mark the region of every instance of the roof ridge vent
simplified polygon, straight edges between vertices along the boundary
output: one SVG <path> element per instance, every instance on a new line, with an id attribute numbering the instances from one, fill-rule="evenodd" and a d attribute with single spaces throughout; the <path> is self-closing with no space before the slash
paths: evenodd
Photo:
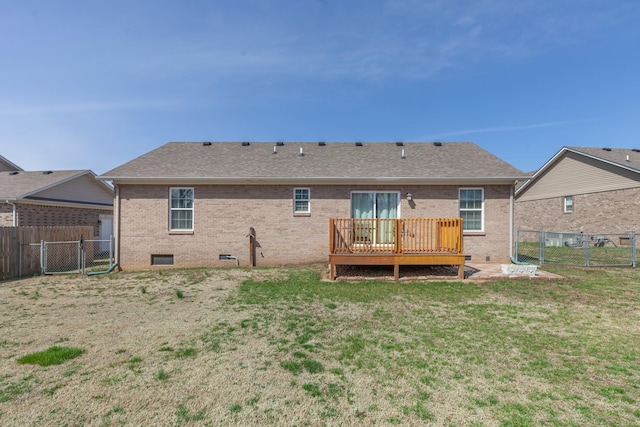
<path id="1" fill-rule="evenodd" d="M 603 151 L 607 151 L 609 152 L 613 150 L 610 148 L 604 147 L 606 148 L 602 148 Z"/>
<path id="2" fill-rule="evenodd" d="M 640 149 L 634 148 L 632 149 L 631 150 L 631 151 L 636 152 L 640 152 Z"/>
<path id="3" fill-rule="evenodd" d="M 19 172 L 17 171 L 12 171 L 8 174 L 12 176 L 15 175 L 19 174 Z"/>
<path id="4" fill-rule="evenodd" d="M 440 142 L 433 142 L 433 145 L 437 147 L 443 146 L 442 145 L 442 143 Z"/>
<path id="5" fill-rule="evenodd" d="M 203 142 L 202 145 L 205 146 L 211 146 L 212 144 L 212 142 Z"/>
<path id="6" fill-rule="evenodd" d="M 363 143 L 361 142 L 355 142 L 355 146 L 359 146 L 359 147 L 363 146 Z"/>
<path id="7" fill-rule="evenodd" d="M 326 143 L 324 141 L 320 141 L 319 143 L 318 141 L 318 146 L 326 146 Z"/>
<path id="8" fill-rule="evenodd" d="M 43 171 L 43 173 L 42 171 L 43 175 L 47 175 L 52 174 L 52 171 Z"/>
<path id="9" fill-rule="evenodd" d="M 402 142 L 396 142 L 396 144 L 395 142 L 396 146 L 404 146 L 404 143 Z"/>
<path id="10" fill-rule="evenodd" d="M 247 141 L 243 142 L 240 144 L 243 146 L 250 146 L 250 142 L 245 142 Z"/>
<path id="11" fill-rule="evenodd" d="M 284 146 L 284 142 L 283 142 L 279 141 L 281 142 L 276 142 L 276 144 L 274 145 L 279 146 Z"/>

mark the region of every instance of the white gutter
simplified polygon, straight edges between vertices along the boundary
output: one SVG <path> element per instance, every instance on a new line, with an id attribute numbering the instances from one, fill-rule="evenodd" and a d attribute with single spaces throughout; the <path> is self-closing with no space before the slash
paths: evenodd
<path id="1" fill-rule="evenodd" d="M 114 222 L 114 233 L 115 241 L 114 256 L 116 265 L 120 265 L 120 259 L 119 261 L 120 251 L 120 197 L 119 186 L 114 184 L 115 192 L 115 202 L 113 207 L 114 211 L 114 216 L 113 214 Z"/>
<path id="2" fill-rule="evenodd" d="M 511 183 L 516 180 L 529 179 L 527 175 L 520 176 L 490 177 L 440 177 L 432 178 L 410 177 L 301 177 L 294 178 L 288 177 L 245 177 L 241 178 L 221 177 L 145 177 L 141 178 L 125 177 L 99 177 L 98 179 L 110 180 L 115 184 L 153 184 L 172 185 L 181 184 L 238 185 L 250 185 L 307 184 L 324 185 L 349 184 L 353 185 L 382 184 L 395 185 L 399 184 L 416 185 L 474 185 L 481 183 L 486 185 Z"/>

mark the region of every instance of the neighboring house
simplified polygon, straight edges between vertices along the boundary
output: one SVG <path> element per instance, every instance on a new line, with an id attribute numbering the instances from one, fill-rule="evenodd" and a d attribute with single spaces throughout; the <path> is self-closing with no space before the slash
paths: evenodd
<path id="1" fill-rule="evenodd" d="M 640 231 L 640 149 L 599 148 L 577 147 L 564 147 L 535 173 L 532 178 L 516 189 L 516 227 L 526 229 L 565 232 L 604 233 L 620 233 L 632 231 Z"/>
<path id="2" fill-rule="evenodd" d="M 239 258 L 240 265 L 249 265 L 251 244 L 256 245 L 257 265 L 327 263 L 329 256 L 329 224 L 331 218 L 464 218 L 464 254 L 473 261 L 509 262 L 513 225 L 513 197 L 515 183 L 530 177 L 472 143 L 359 143 L 329 142 L 325 143 L 171 142 L 101 175 L 98 179 L 112 182 L 116 191 L 115 208 L 116 260 L 123 269 L 138 269 L 167 264 L 180 267 L 230 265 L 224 254 Z"/>
<path id="3" fill-rule="evenodd" d="M 0 172 L 5 171 L 19 171 L 24 170 L 7 159 L 2 156 L 0 156 Z"/>
<path id="4" fill-rule="evenodd" d="M 112 187 L 101 181 L 96 180 L 95 174 L 89 170 L 53 171 L 24 171 L 18 168 L 18 170 L 0 171 L 0 226 L 72 226 L 89 225 L 94 227 L 94 235 L 85 237 L 107 239 L 113 232 L 113 203 L 114 193 Z M 0 165 L 11 163 L 0 161 Z"/>

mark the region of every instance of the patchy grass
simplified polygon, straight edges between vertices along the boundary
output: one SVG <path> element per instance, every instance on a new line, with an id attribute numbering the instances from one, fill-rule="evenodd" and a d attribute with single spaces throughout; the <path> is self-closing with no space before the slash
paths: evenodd
<path id="1" fill-rule="evenodd" d="M 16 361 L 21 364 L 31 364 L 43 366 L 48 366 L 61 364 L 68 360 L 74 359 L 85 352 L 83 349 L 71 347 L 53 346 L 43 351 L 33 353 L 23 356 Z"/>
<path id="2" fill-rule="evenodd" d="M 131 274 L 121 273 L 89 279 L 46 277 L 14 282 L 0 290 L 0 301 L 7 301 L 0 316 L 5 334 L 0 342 L 0 359 L 14 359 L 59 337 L 58 342 L 81 342 L 91 351 L 68 366 L 29 367 L 15 363 L 0 365 L 0 425 L 8 420 L 23 425 L 214 425 L 428 425 L 517 426 L 640 425 L 640 380 L 640 275 L 636 269 L 544 267 L 566 277 L 562 280 L 499 280 L 491 281 L 396 283 L 375 281 L 354 283 L 322 281 L 316 269 L 278 269 L 170 270 Z M 188 308 L 165 296 L 176 292 L 183 289 Z M 22 410 L 18 401 L 31 401 L 30 411 Z M 37 303 L 31 299 L 39 291 Z"/>

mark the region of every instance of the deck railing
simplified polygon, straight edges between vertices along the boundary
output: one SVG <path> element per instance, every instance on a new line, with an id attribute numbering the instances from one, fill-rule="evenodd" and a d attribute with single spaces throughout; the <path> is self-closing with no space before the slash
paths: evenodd
<path id="1" fill-rule="evenodd" d="M 445 253 L 454 254 L 463 254 L 463 231 L 461 218 L 418 218 L 382 219 L 331 218 L 330 223 L 330 254 L 367 253 L 421 254 Z"/>

